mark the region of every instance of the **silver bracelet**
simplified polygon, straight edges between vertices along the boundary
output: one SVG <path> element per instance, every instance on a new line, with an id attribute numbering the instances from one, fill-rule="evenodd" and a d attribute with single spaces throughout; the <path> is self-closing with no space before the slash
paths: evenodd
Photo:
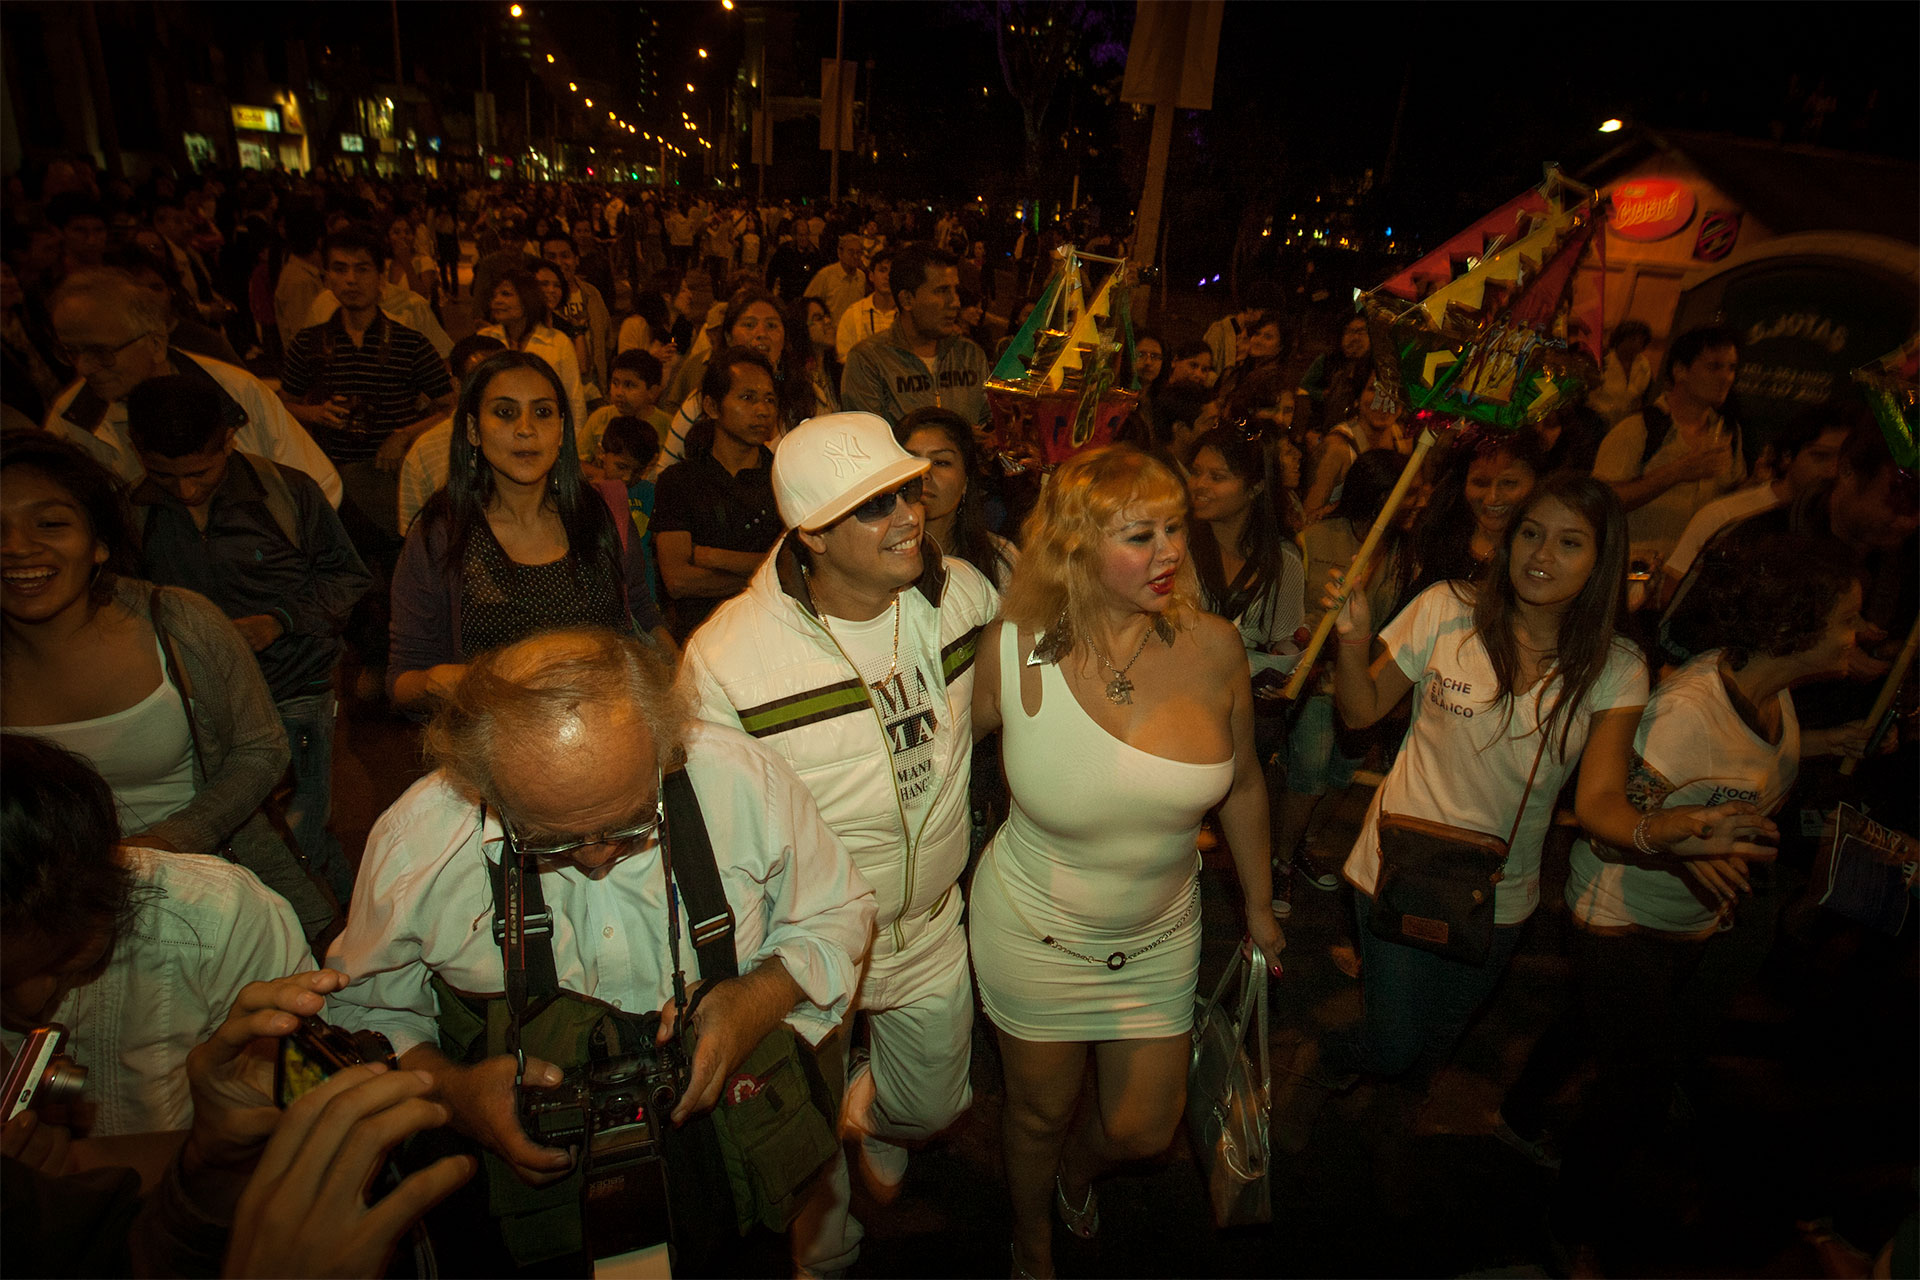
<path id="1" fill-rule="evenodd" d="M 1662 850 L 1653 845 L 1647 833 L 1653 813 L 1647 813 L 1642 816 L 1633 832 L 1633 842 L 1637 850 L 1650 857 L 1660 856 Z"/>

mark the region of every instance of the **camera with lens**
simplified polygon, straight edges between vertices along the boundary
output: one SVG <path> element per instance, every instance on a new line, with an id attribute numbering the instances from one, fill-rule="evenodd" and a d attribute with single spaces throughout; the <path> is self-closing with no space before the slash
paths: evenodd
<path id="1" fill-rule="evenodd" d="M 672 1240 L 672 1219 L 663 1139 L 686 1082 L 687 1064 L 678 1039 L 665 1046 L 653 1046 L 650 1035 L 638 1051 L 599 1057 L 566 1073 L 557 1088 L 519 1091 L 518 1116 L 528 1139 L 542 1146 L 575 1149 L 584 1172 L 582 1204 L 585 1241 L 590 1256 L 603 1259 Z"/>
<path id="2" fill-rule="evenodd" d="M 12 1060 L 0 1089 L 0 1121 L 9 1122 L 23 1112 L 48 1103 L 69 1103 L 77 1100 L 83 1092 L 88 1070 L 64 1052 L 69 1033 L 62 1024 L 52 1023 L 29 1032 Z"/>

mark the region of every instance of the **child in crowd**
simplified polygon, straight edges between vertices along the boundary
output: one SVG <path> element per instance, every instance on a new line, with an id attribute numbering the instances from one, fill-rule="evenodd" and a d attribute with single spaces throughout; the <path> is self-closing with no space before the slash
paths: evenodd
<path id="1" fill-rule="evenodd" d="M 621 415 L 609 419 L 599 440 L 599 468 L 604 479 L 623 485 L 627 489 L 630 514 L 640 541 L 650 577 L 655 564 L 649 529 L 655 496 L 655 483 L 644 477 L 660 452 L 661 444 L 655 425 L 636 416 Z M 626 353 L 652 361 L 652 357 L 641 352 Z M 617 385 L 621 375 L 617 368 L 613 379 Z"/>
<path id="2" fill-rule="evenodd" d="M 579 434 L 577 443 L 582 461 L 596 460 L 602 450 L 604 434 L 613 421 L 622 417 L 638 419 L 656 431 L 656 442 L 664 437 L 670 426 L 670 417 L 655 406 L 665 381 L 660 361 L 648 352 L 638 349 L 620 352 L 612 361 L 609 380 L 609 403 L 594 411 Z M 609 473 L 608 479 L 619 478 Z"/>

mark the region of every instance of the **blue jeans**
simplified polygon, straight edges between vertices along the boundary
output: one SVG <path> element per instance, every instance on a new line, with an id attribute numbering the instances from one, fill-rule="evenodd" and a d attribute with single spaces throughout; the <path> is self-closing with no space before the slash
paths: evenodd
<path id="1" fill-rule="evenodd" d="M 340 845 L 328 828 L 331 815 L 331 763 L 337 700 L 332 690 L 283 700 L 275 703 L 290 741 L 292 788 L 286 820 L 301 854 L 306 858 L 311 869 L 333 889 L 343 909 L 352 895 L 353 871 Z"/>
<path id="2" fill-rule="evenodd" d="M 1418 1089 L 1443 1065 L 1476 1012 L 1494 991 L 1510 960 L 1525 923 L 1496 926 L 1487 962 L 1477 967 L 1373 936 L 1369 926 L 1372 898 L 1356 890 L 1354 897 L 1364 996 L 1364 1024 L 1330 1040 L 1325 1058 L 1332 1070 L 1398 1077 L 1417 1067 L 1420 1071 L 1409 1083 Z"/>

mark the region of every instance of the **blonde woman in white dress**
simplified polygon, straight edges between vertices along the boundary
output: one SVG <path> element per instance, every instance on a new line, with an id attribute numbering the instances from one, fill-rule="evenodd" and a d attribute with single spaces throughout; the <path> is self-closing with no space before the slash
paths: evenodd
<path id="1" fill-rule="evenodd" d="M 973 885 L 970 937 L 983 1006 L 997 1028 L 1006 1080 L 1002 1141 L 1013 1208 L 1015 1275 L 1052 1276 L 1049 1206 L 1083 1239 L 1099 1230 L 1095 1180 L 1117 1163 L 1154 1155 L 1168 1146 L 1183 1110 L 1201 935 L 1195 837 L 1203 816 L 1217 804 L 1239 876 L 1248 931 L 1269 958 L 1284 944 L 1271 908 L 1267 798 L 1254 745 L 1249 660 L 1235 627 L 1202 611 L 1187 549 L 1185 488 L 1169 469 L 1144 453 L 1125 446 L 1082 453 L 1056 471 L 1024 531 L 1022 557 L 1005 600 L 1004 619 L 981 635 L 974 700 L 976 736 L 1000 729 L 1012 812 L 984 853 Z M 1081 1108 L 1082 1078 L 1092 1057 L 1096 1095 Z"/>

